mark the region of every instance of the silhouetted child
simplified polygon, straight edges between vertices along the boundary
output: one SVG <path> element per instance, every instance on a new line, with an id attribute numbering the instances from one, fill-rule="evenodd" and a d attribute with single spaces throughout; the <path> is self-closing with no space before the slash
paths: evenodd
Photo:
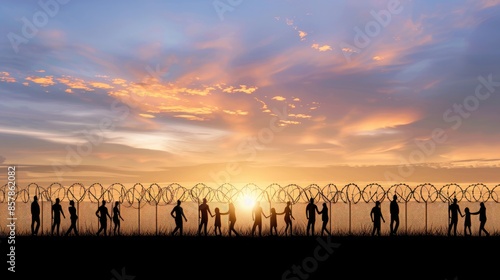
<path id="1" fill-rule="evenodd" d="M 214 230 L 215 236 L 222 236 L 221 229 L 221 213 L 219 208 L 217 206 L 215 209 L 215 214 L 213 215 L 211 215 L 211 217 L 215 217 L 214 222 Z"/>
<path id="2" fill-rule="evenodd" d="M 464 212 L 465 210 L 465 214 L 464 214 L 460 216 L 465 217 L 464 222 L 464 236 L 470 236 L 472 235 L 471 230 L 471 213 L 468 207 L 465 207 Z"/>
<path id="3" fill-rule="evenodd" d="M 273 234 L 273 230 L 275 235 L 278 235 L 277 226 L 277 218 L 278 212 L 277 214 L 275 208 L 271 208 L 271 212 L 269 218 L 270 216 L 270 233 L 271 237 Z"/>
<path id="4" fill-rule="evenodd" d="M 235 212 L 235 208 L 233 203 L 229 203 L 229 207 L 228 211 L 223 213 L 221 211 L 220 215 L 229 215 L 229 219 L 228 217 L 229 223 L 229 228 L 228 232 L 229 236 L 231 236 L 233 232 L 236 236 L 239 236 L 239 234 L 235 229 L 236 216 Z"/>

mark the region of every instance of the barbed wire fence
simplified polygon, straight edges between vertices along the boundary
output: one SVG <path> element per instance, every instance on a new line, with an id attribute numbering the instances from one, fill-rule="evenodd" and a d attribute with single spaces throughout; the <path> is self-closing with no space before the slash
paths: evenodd
<path id="1" fill-rule="evenodd" d="M 158 221 L 158 207 L 176 204 L 177 200 L 191 202 L 199 204 L 204 197 L 208 202 L 227 203 L 234 202 L 249 196 L 258 201 L 268 202 L 270 210 L 274 203 L 307 204 L 312 197 L 315 201 L 322 201 L 328 204 L 331 218 L 332 204 L 345 203 L 348 207 L 348 232 L 352 235 L 352 206 L 361 203 L 372 203 L 389 199 L 396 195 L 398 203 L 402 203 L 404 207 L 405 233 L 408 229 L 407 217 L 408 211 L 407 207 L 409 202 L 415 202 L 424 205 L 424 232 L 428 233 L 428 205 L 435 203 L 449 203 L 456 198 L 458 202 L 490 202 L 499 203 L 500 184 L 490 187 L 482 183 L 475 183 L 462 187 L 456 183 L 449 183 L 438 187 L 430 183 L 423 183 L 413 187 L 404 183 L 397 183 L 385 188 L 376 182 L 361 186 L 355 183 L 349 183 L 339 187 L 332 183 L 322 186 L 311 184 L 304 187 L 297 184 L 288 184 L 283 186 L 277 183 L 262 187 L 252 183 L 240 187 L 227 183 L 223 184 L 216 188 L 210 187 L 203 183 L 199 183 L 190 188 L 185 187 L 178 183 L 172 183 L 162 186 L 156 183 L 145 186 L 140 183 L 135 183 L 131 188 L 119 183 L 113 183 L 106 187 L 99 183 L 94 183 L 88 186 L 81 183 L 74 183 L 68 186 L 64 186 L 56 181 L 45 187 L 33 182 L 22 188 L 17 187 L 14 197 L 16 202 L 30 203 L 36 194 L 40 202 L 50 202 L 50 206 L 58 198 L 61 202 L 73 200 L 79 214 L 79 207 L 82 202 L 89 202 L 99 204 L 102 200 L 108 203 L 119 202 L 121 206 L 137 210 L 137 232 L 141 235 L 141 210 L 146 206 L 155 207 L 155 234 L 159 234 Z M 6 183 L 0 189 L 0 204 L 8 202 L 8 188 Z M 43 203 L 41 203 L 41 212 L 44 212 Z M 40 220 L 43 228 L 43 214 Z"/>

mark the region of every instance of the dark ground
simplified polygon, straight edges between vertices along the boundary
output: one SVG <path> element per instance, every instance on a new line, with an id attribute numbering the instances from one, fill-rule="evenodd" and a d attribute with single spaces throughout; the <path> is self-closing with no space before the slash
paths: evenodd
<path id="1" fill-rule="evenodd" d="M 247 237 L 145 236 L 100 237 L 90 236 L 68 237 L 39 237 L 17 236 L 15 251 L 15 274 L 7 271 L 8 241 L 3 237 L 0 244 L 2 269 L 0 279 L 90 279 L 120 280 L 163 279 L 294 279 L 449 279 L 500 279 L 498 256 L 500 250 L 500 237 L 470 237 L 416 236 L 379 237 L 361 236 L 324 237 L 320 240 L 316 237 Z"/>

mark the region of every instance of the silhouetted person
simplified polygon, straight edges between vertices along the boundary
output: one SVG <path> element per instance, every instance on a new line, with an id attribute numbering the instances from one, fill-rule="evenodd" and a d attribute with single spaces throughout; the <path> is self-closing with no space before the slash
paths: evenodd
<path id="1" fill-rule="evenodd" d="M 453 228 L 454 236 L 456 236 L 457 225 L 458 221 L 458 215 L 462 216 L 462 214 L 456 198 L 454 198 L 453 203 L 449 205 L 448 212 L 449 210 L 450 218 L 450 223 L 448 229 L 448 236 L 451 236 L 451 231 Z"/>
<path id="2" fill-rule="evenodd" d="M 258 230 L 258 234 L 260 238 L 262 235 L 262 216 L 269 218 L 264 213 L 259 201 L 258 200 L 255 204 L 255 205 L 252 212 L 252 218 L 254 222 L 252 228 L 251 233 L 253 237 L 255 233 L 256 228 Z"/>
<path id="3" fill-rule="evenodd" d="M 207 205 L 207 200 L 208 199 L 204 198 L 202 204 L 199 205 L 199 212 L 201 216 L 200 223 L 198 229 L 198 235 L 201 235 L 201 231 L 203 227 L 204 235 L 207 236 L 207 235 L 208 215 L 212 216 L 212 214 L 208 204 Z"/>
<path id="4" fill-rule="evenodd" d="M 399 227 L 399 206 L 397 202 L 397 196 L 398 195 L 394 194 L 393 199 L 390 203 L 390 235 L 396 235 Z"/>
<path id="5" fill-rule="evenodd" d="M 71 224 L 67 231 L 65 235 L 67 236 L 72 232 L 70 231 L 74 231 L 75 235 L 77 235 L 78 237 L 77 222 L 78 218 L 77 211 L 74 205 L 74 201 L 72 199 L 69 203 L 70 205 L 68 208 L 68 212 L 69 210 Z"/>
<path id="6" fill-rule="evenodd" d="M 319 211 L 319 215 L 320 213 L 322 217 L 322 225 L 321 232 L 321 236 L 323 236 L 325 232 L 329 235 L 331 235 L 330 231 L 327 229 L 327 225 L 329 220 L 328 212 L 328 208 L 326 203 L 323 203 L 322 206 L 323 206 L 321 211 Z"/>
<path id="7" fill-rule="evenodd" d="M 471 228 L 471 212 L 470 212 L 468 207 L 467 206 L 464 210 L 465 214 L 460 216 L 465 217 L 464 222 L 464 236 L 470 236 L 472 235 Z"/>
<path id="8" fill-rule="evenodd" d="M 181 206 L 181 201 L 177 199 L 177 205 L 171 210 L 170 215 L 174 218 L 175 222 L 175 227 L 171 234 L 171 235 L 175 235 L 175 234 L 178 230 L 181 237 L 183 234 L 183 218 L 187 223 L 187 218 L 185 217 L 183 209 Z"/>
<path id="9" fill-rule="evenodd" d="M 214 232 L 215 236 L 222 236 L 221 227 L 221 213 L 219 208 L 217 207 L 214 209 L 215 213 L 212 217 L 215 217 L 214 222 Z"/>
<path id="10" fill-rule="evenodd" d="M 51 230 L 51 234 L 53 235 L 54 231 L 55 228 L 56 230 L 57 236 L 59 236 L 60 229 L 61 215 L 65 218 L 65 215 L 60 204 L 60 199 L 56 197 L 56 201 L 54 205 L 52 205 L 52 209 L 53 217 L 52 215 L 53 222 Z"/>
<path id="11" fill-rule="evenodd" d="M 121 224 L 120 220 L 123 221 L 125 221 L 124 220 L 121 215 L 121 212 L 119 207 L 120 203 L 121 202 L 117 201 L 116 200 L 115 205 L 113 208 L 113 216 L 112 218 L 114 226 L 113 230 L 113 234 L 116 235 L 120 235 Z"/>
<path id="12" fill-rule="evenodd" d="M 306 235 L 309 236 L 311 230 L 311 235 L 314 236 L 314 230 L 316 218 L 316 213 L 320 213 L 317 207 L 314 203 L 314 199 L 312 198 L 310 198 L 310 202 L 307 204 L 306 209 L 306 219 L 308 220 L 306 230 Z"/>
<path id="13" fill-rule="evenodd" d="M 32 214 L 31 229 L 32 235 L 37 235 L 39 230 L 40 224 L 40 207 L 38 203 L 38 198 L 36 195 L 33 197 L 33 201 L 31 204 L 31 216 Z"/>
<path id="14" fill-rule="evenodd" d="M 376 234 L 378 236 L 382 235 L 381 234 L 381 219 L 385 224 L 385 220 L 383 217 L 380 206 L 380 202 L 378 201 L 376 201 L 375 206 L 371 209 L 370 216 L 373 223 L 372 237 L 373 236 Z"/>
<path id="15" fill-rule="evenodd" d="M 277 226 L 277 218 L 278 212 L 277 214 L 275 208 L 271 208 L 270 215 L 269 214 L 270 222 L 270 234 L 271 236 L 276 235 L 276 236 L 278 235 Z M 273 233 L 274 231 L 274 235 Z"/>
<path id="16" fill-rule="evenodd" d="M 229 228 L 228 232 L 229 236 L 231 236 L 233 232 L 236 236 L 239 236 L 239 234 L 235 229 L 236 216 L 235 212 L 235 208 L 233 203 L 229 203 L 229 207 L 228 212 L 220 213 L 222 215 L 229 215 Z"/>
<path id="17" fill-rule="evenodd" d="M 108 209 L 106 206 L 106 201 L 104 200 L 102 200 L 101 207 L 100 205 L 95 213 L 95 214 L 99 219 L 100 226 L 96 234 L 98 236 L 103 231 L 104 236 L 107 236 L 107 218 L 111 219 L 112 218 L 109 213 Z"/>
<path id="18" fill-rule="evenodd" d="M 292 219 L 295 219 L 292 214 L 291 206 L 291 202 L 289 201 L 288 200 L 287 205 L 281 213 L 277 213 L 277 215 L 284 215 L 284 219 L 286 226 L 284 232 L 286 236 L 289 228 L 290 231 L 290 236 L 292 236 Z"/>
<path id="19" fill-rule="evenodd" d="M 488 236 L 490 235 L 488 231 L 485 228 L 485 224 L 487 220 L 486 213 L 486 208 L 484 202 L 481 202 L 479 211 L 470 214 L 475 215 L 479 214 L 480 225 L 479 228 L 479 235 L 480 237 L 482 232 L 483 232 Z"/>

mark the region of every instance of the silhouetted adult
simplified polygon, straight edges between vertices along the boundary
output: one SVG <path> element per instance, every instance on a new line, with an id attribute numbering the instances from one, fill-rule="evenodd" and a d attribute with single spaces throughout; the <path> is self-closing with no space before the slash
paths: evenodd
<path id="1" fill-rule="evenodd" d="M 208 199 L 204 198 L 202 204 L 199 205 L 199 212 L 201 216 L 200 223 L 198 229 L 198 235 L 201 235 L 201 230 L 203 229 L 205 237 L 207 235 L 208 215 L 212 216 L 212 214 L 208 204 L 207 205 L 207 200 Z"/>
<path id="2" fill-rule="evenodd" d="M 36 195 L 33 197 L 33 201 L 31 204 L 31 213 L 32 217 L 31 226 L 31 232 L 34 236 L 38 234 L 39 229 L 40 225 L 40 207 L 38 203 L 38 198 Z"/>
<path id="3" fill-rule="evenodd" d="M 454 198 L 453 201 L 453 203 L 449 205 L 448 209 L 450 216 L 450 223 L 448 229 L 448 236 L 451 236 L 451 231 L 453 228 L 454 236 L 456 236 L 457 232 L 458 215 L 462 216 L 462 214 L 456 198 Z"/>
<path id="4" fill-rule="evenodd" d="M 229 203 L 229 207 L 228 212 L 220 213 L 222 215 L 229 215 L 228 220 L 229 218 L 229 229 L 228 233 L 230 237 L 231 236 L 233 232 L 236 236 L 239 236 L 239 234 L 235 229 L 236 216 L 235 212 L 235 208 L 233 203 Z"/>
<path id="5" fill-rule="evenodd" d="M 480 209 L 476 212 L 470 214 L 476 215 L 479 214 L 480 225 L 479 228 L 479 235 L 480 237 L 483 231 L 488 237 L 490 235 L 488 231 L 485 228 L 485 224 L 487 220 L 486 213 L 486 208 L 484 202 L 481 202 L 480 205 Z"/>
<path id="6" fill-rule="evenodd" d="M 390 235 L 396 235 L 399 227 L 399 206 L 397 202 L 397 196 L 398 195 L 394 194 L 393 199 L 390 203 Z"/>
<path id="7" fill-rule="evenodd" d="M 286 236 L 289 228 L 290 231 L 290 236 L 292 236 L 292 219 L 295 219 L 292 214 L 291 203 L 292 202 L 288 201 L 286 206 L 283 211 L 284 212 L 277 213 L 277 215 L 284 215 L 284 219 L 286 226 L 284 232 Z"/>
<path id="8" fill-rule="evenodd" d="M 330 231 L 327 229 L 327 225 L 329 220 L 328 212 L 328 208 L 326 203 L 323 203 L 322 206 L 323 206 L 321 211 L 319 213 L 322 217 L 322 221 L 321 236 L 323 236 L 325 232 L 329 235 L 331 235 Z"/>
<path id="9" fill-rule="evenodd" d="M 385 220 L 381 211 L 380 205 L 380 201 L 375 201 L 375 206 L 371 209 L 370 216 L 373 223 L 372 236 L 376 235 L 379 236 L 381 235 L 381 219 L 385 224 Z"/>
<path id="10" fill-rule="evenodd" d="M 59 236 L 60 229 L 61 215 L 65 218 L 65 215 L 60 204 L 60 199 L 58 198 L 56 198 L 55 204 L 52 205 L 52 216 L 53 222 L 51 230 L 51 234 L 53 235 L 54 231 L 55 228 L 56 230 L 57 236 Z"/>
<path id="11" fill-rule="evenodd" d="M 464 222 L 464 236 L 470 236 L 472 235 L 471 228 L 471 213 L 468 207 L 464 207 L 466 208 L 464 210 L 465 214 L 460 216 L 465 217 Z"/>
<path id="12" fill-rule="evenodd" d="M 113 215 L 112 220 L 114 225 L 113 232 L 114 235 L 120 235 L 121 224 L 120 220 L 123 221 L 125 221 L 124 220 L 121 215 L 120 206 L 119 208 L 120 202 L 116 200 L 115 205 L 113 208 Z"/>
<path id="13" fill-rule="evenodd" d="M 314 236 L 314 230 L 316 218 L 316 213 L 320 213 L 317 206 L 314 203 L 314 199 L 310 197 L 310 200 L 306 207 L 306 219 L 308 220 L 306 230 L 306 234 L 308 237 L 310 233 L 310 231 L 312 236 Z"/>
<path id="14" fill-rule="evenodd" d="M 76 206 L 75 208 L 74 204 L 75 204 L 73 200 L 70 200 L 68 210 L 69 211 L 71 224 L 67 231 L 65 235 L 67 236 L 72 232 L 70 231 L 74 231 L 74 234 L 78 236 L 77 223 L 78 218 Z"/>
<path id="15" fill-rule="evenodd" d="M 252 218 L 254 222 L 252 228 L 251 233 L 253 237 L 255 233 L 256 228 L 258 230 L 258 234 L 260 238 L 262 235 L 262 216 L 267 217 L 264 213 L 259 201 L 258 200 L 255 204 L 255 205 L 252 212 Z"/>
<path id="16" fill-rule="evenodd" d="M 102 200 L 101 207 L 100 205 L 95 213 L 95 214 L 99 219 L 100 226 L 96 234 L 98 237 L 100 233 L 103 232 L 104 236 L 107 236 L 107 218 L 111 219 L 112 218 L 109 213 L 108 209 L 106 206 L 106 201 L 104 200 Z"/>
<path id="17" fill-rule="evenodd" d="M 175 235 L 175 234 L 178 230 L 181 237 L 183 234 L 183 220 L 187 222 L 187 218 L 185 217 L 183 209 L 181 206 L 181 201 L 177 199 L 177 205 L 171 210 L 170 215 L 174 218 L 175 222 L 175 227 L 171 234 L 171 235 Z"/>

